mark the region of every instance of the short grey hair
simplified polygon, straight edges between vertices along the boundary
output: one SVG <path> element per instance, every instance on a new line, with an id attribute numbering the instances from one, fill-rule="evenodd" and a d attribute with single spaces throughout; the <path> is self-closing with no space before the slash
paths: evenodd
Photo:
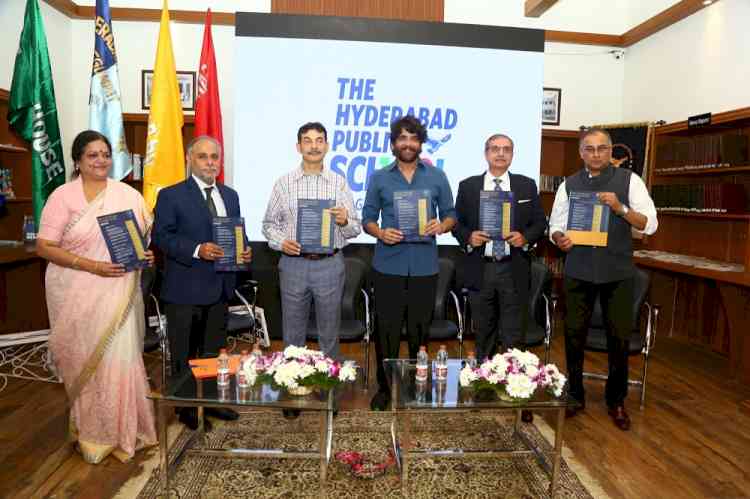
<path id="1" fill-rule="evenodd" d="M 514 143 L 512 139 L 507 135 L 501 133 L 497 133 L 492 135 L 486 139 L 484 148 L 485 152 L 489 149 L 489 144 L 494 140 L 500 138 L 504 138 L 511 142 L 511 146 L 514 150 Z"/>
<path id="2" fill-rule="evenodd" d="M 195 137 L 188 143 L 187 148 L 187 155 L 191 157 L 193 147 L 200 142 L 205 141 L 209 141 L 213 143 L 217 146 L 219 153 L 220 157 L 222 157 L 222 146 L 217 139 L 208 135 L 202 135 Z"/>
<path id="3" fill-rule="evenodd" d="M 612 139 L 610 133 L 606 130 L 602 128 L 596 127 L 591 127 L 582 132 L 579 138 L 579 150 L 583 145 L 585 139 L 592 135 L 599 134 L 603 135 L 607 140 L 609 145 L 613 145 Z"/>

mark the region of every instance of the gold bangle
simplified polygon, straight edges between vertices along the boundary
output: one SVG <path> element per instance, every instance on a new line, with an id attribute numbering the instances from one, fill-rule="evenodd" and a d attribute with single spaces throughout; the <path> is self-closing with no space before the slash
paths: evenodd
<path id="1" fill-rule="evenodd" d="M 96 262 L 95 265 L 94 274 L 98 273 L 100 264 L 100 262 Z"/>
<path id="2" fill-rule="evenodd" d="M 80 258 L 80 256 L 76 256 L 73 260 L 71 264 L 71 268 L 78 270 L 80 268 L 77 266 L 77 262 Z"/>

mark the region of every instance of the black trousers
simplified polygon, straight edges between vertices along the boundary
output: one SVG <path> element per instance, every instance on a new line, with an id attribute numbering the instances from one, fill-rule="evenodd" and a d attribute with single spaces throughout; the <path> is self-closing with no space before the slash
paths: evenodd
<path id="1" fill-rule="evenodd" d="M 388 382 L 383 363 L 384 358 L 399 358 L 400 341 L 403 322 L 406 317 L 409 358 L 416 358 L 420 345 L 427 345 L 429 338 L 429 329 L 434 309 L 438 275 L 426 276 L 404 276 L 384 274 L 374 271 L 374 286 L 377 315 L 376 354 L 378 384 L 381 390 L 388 390 Z"/>
<path id="2" fill-rule="evenodd" d="M 599 284 L 583 281 L 565 276 L 566 307 L 567 311 L 565 322 L 565 343 L 570 395 L 580 402 L 585 404 L 585 395 L 583 383 L 584 348 L 596 297 L 600 299 L 607 338 L 609 372 L 605 390 L 606 403 L 610 408 L 624 403 L 628 388 L 628 343 L 633 327 L 633 310 L 634 288 L 632 279 Z"/>
<path id="3" fill-rule="evenodd" d="M 172 377 L 176 379 L 188 368 L 188 359 L 203 356 L 213 356 L 218 355 L 218 350 L 226 346 L 226 322 L 227 306 L 225 302 L 220 302 L 210 305 L 192 305 L 168 303 L 164 306 L 167 319 L 167 333 L 171 356 Z"/>
<path id="4" fill-rule="evenodd" d="M 477 360 L 481 362 L 487 357 L 491 358 L 496 352 L 499 343 L 503 352 L 510 348 L 523 348 L 525 341 L 525 333 L 528 322 L 528 307 L 522 303 L 512 275 L 512 267 L 510 259 L 499 262 L 485 262 L 481 290 L 472 294 L 472 300 L 473 310 L 477 310 L 478 333 L 476 337 L 475 351 Z"/>

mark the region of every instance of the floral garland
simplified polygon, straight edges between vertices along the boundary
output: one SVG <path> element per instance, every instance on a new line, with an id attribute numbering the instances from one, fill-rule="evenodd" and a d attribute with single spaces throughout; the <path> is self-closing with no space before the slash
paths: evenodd
<path id="1" fill-rule="evenodd" d="M 333 388 L 343 382 L 348 382 L 356 380 L 356 364 L 352 361 L 339 362 L 326 356 L 321 352 L 304 347 L 288 346 L 281 352 L 275 352 L 266 356 L 251 357 L 241 367 L 247 377 L 249 384 L 253 384 L 257 382 L 270 383 L 292 390 L 303 386 L 327 389 Z"/>
<path id="2" fill-rule="evenodd" d="M 556 397 L 560 397 L 567 380 L 554 364 L 543 364 L 536 355 L 530 352 L 516 349 L 509 349 L 505 354 L 497 354 L 491 359 L 487 359 L 479 367 L 473 367 L 467 364 L 461 371 L 459 381 L 461 387 L 470 387 L 476 390 L 491 389 L 497 391 L 501 398 L 508 398 L 516 401 L 525 400 L 533 396 L 538 388 L 543 388 Z"/>

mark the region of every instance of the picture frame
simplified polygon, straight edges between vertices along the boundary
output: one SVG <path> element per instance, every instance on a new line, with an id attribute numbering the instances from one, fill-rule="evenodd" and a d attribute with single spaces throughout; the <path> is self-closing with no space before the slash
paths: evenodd
<path id="1" fill-rule="evenodd" d="M 195 109 L 196 89 L 196 71 L 176 71 L 177 82 L 180 93 L 182 110 L 191 111 Z M 154 70 L 141 70 L 142 104 L 142 109 L 146 110 L 150 110 L 151 105 L 151 93 Z"/>
<path id="2" fill-rule="evenodd" d="M 561 96 L 561 88 L 553 88 L 543 87 L 542 110 L 542 125 L 552 125 L 559 126 L 560 122 Z"/>

